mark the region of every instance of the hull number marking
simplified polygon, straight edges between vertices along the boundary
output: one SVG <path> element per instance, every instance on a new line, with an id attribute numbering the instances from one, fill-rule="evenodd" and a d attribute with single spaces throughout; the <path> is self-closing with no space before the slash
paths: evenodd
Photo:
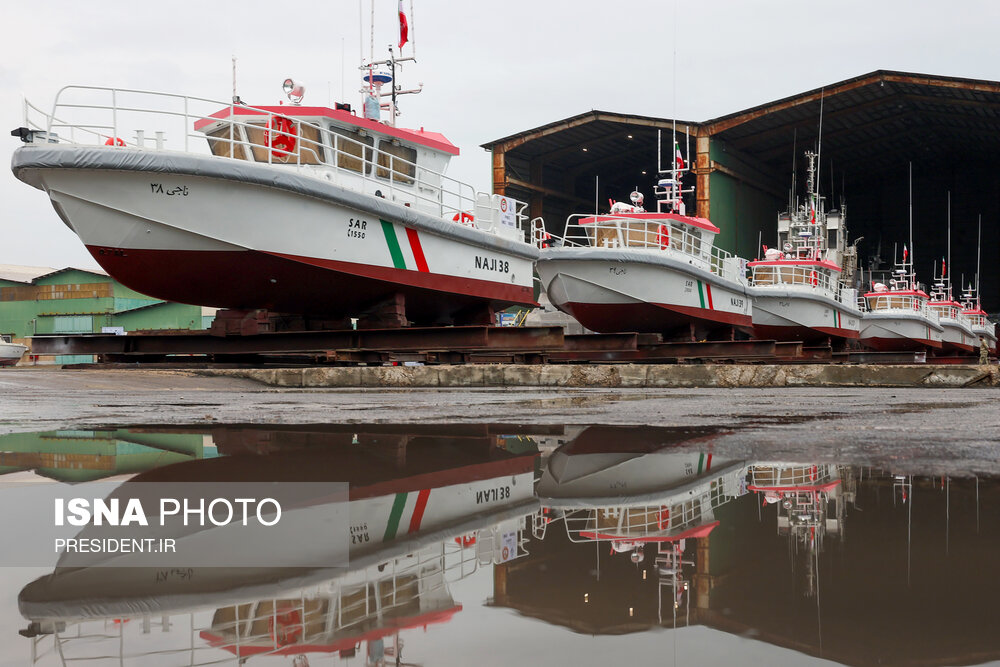
<path id="1" fill-rule="evenodd" d="M 477 505 L 511 498 L 510 497 L 510 486 L 503 486 L 490 489 L 482 490 L 476 492 L 476 503 Z"/>

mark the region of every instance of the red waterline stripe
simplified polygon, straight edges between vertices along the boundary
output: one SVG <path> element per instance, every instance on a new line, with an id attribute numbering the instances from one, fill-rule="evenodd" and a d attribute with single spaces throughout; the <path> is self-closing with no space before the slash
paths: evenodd
<path id="1" fill-rule="evenodd" d="M 420 525 L 426 507 L 430 492 L 430 489 L 424 489 L 419 492 L 411 519 L 408 532 L 413 533 L 419 530 Z"/>
<path id="2" fill-rule="evenodd" d="M 710 310 L 714 310 L 712 295 L 711 286 L 707 281 L 705 285 L 708 301 L 708 305 Z"/>
<path id="3" fill-rule="evenodd" d="M 414 257 L 418 271 L 426 273 L 430 271 L 429 270 L 419 238 L 417 230 L 409 228 L 405 228 L 406 232 Z"/>

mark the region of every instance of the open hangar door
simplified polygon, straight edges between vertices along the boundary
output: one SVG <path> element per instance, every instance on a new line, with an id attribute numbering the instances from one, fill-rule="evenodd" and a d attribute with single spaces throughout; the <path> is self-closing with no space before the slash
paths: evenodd
<path id="1" fill-rule="evenodd" d="M 995 314 L 1000 303 L 1000 83 L 881 70 L 704 122 L 676 121 L 677 141 L 694 171 L 685 178 L 685 187 L 697 185 L 696 195 L 687 197 L 688 213 L 708 217 L 723 230 L 715 245 L 749 259 L 760 255 L 760 243 L 775 243 L 777 213 L 787 210 L 792 194 L 792 174 L 795 169 L 798 198 L 806 192 L 805 151 L 821 149 L 818 184 L 829 208 L 846 207 L 846 221 L 852 240 L 864 236 L 857 249 L 866 276 L 871 268 L 891 269 L 894 246 L 898 254 L 909 240 L 909 168 L 913 173 L 913 252 L 920 281 L 931 283 L 934 264 L 947 253 L 947 193 L 951 192 L 952 240 L 950 274 L 969 283 L 976 271 L 977 221 L 982 214 L 982 274 L 980 278 L 983 307 Z M 625 200 L 635 187 L 646 196 L 646 209 L 654 209 L 653 189 L 656 179 L 658 132 L 663 166 L 670 164 L 673 120 L 598 111 L 591 111 L 482 145 L 493 154 L 493 190 L 529 202 L 530 217 L 544 217 L 548 231 L 562 235 L 568 215 L 607 211 L 609 199 Z"/>
<path id="2" fill-rule="evenodd" d="M 1000 306 L 1000 83 L 880 71 L 704 123 L 703 130 L 712 137 L 713 147 L 747 154 L 783 179 L 785 209 L 790 194 L 794 155 L 799 198 L 805 193 L 804 152 L 821 146 L 819 190 L 831 208 L 846 206 L 846 222 L 852 238 L 864 237 L 858 246 L 862 268 L 888 270 L 909 240 L 910 202 L 909 172 L 912 164 L 913 254 L 919 281 L 930 283 L 947 252 L 948 196 L 951 200 L 951 263 L 948 269 L 957 292 L 959 280 L 972 281 L 976 271 L 978 218 L 982 215 L 982 274 L 980 281 L 984 308 L 995 313 Z M 774 237 L 772 221 L 763 234 L 765 244 Z M 822 103 L 822 133 L 820 145 L 820 107 Z"/>

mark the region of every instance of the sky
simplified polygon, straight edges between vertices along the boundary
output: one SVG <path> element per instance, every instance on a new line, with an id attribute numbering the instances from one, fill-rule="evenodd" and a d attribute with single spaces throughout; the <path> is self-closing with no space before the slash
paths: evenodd
<path id="1" fill-rule="evenodd" d="M 423 93 L 401 98 L 399 125 L 443 132 L 461 151 L 448 173 L 485 191 L 490 188 L 490 158 L 480 144 L 593 109 L 702 121 L 882 68 L 998 81 L 1000 6 L 995 0 L 963 0 L 948 6 L 926 0 L 702 0 L 698 2 L 640 1 L 457 2 L 414 0 L 411 32 L 418 62 L 406 64 L 398 82 L 406 89 L 424 83 Z M 305 105 L 344 100 L 359 108 L 359 5 L 357 0 L 301 0 L 291 3 L 174 0 L 154 3 L 101 0 L 90 3 L 62 0 L 28 4 L 8 1 L 0 47 L 0 155 L 5 165 L 20 142 L 6 132 L 23 124 L 22 99 L 48 109 L 62 85 L 87 85 L 154 90 L 228 101 L 232 90 L 232 57 L 237 57 L 237 91 L 248 104 L 274 104 L 283 98 L 280 85 L 287 76 L 306 83 Z M 97 267 L 81 243 L 58 219 L 44 194 L 18 181 L 6 167 L 0 173 L 0 264 Z M 375 57 L 384 57 L 387 44 L 397 38 L 396 1 L 376 0 Z M 369 49 L 369 0 L 363 0 L 365 54 Z"/>

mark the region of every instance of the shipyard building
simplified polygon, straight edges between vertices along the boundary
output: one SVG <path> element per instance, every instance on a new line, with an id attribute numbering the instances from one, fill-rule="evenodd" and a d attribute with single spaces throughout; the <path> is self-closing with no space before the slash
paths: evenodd
<path id="1" fill-rule="evenodd" d="M 5 340 L 30 346 L 30 337 L 34 335 L 60 334 L 119 333 L 147 330 L 206 328 L 213 318 L 211 310 L 197 306 L 168 302 L 143 295 L 122 285 L 102 271 L 89 269 L 36 267 L 0 265 L 0 333 Z M 92 355 L 65 355 L 39 358 L 30 355 L 30 350 L 20 363 L 84 363 L 93 361 Z"/>
<path id="2" fill-rule="evenodd" d="M 995 313 L 1000 307 L 1000 115 L 1000 82 L 880 70 L 706 121 L 675 120 L 593 110 L 483 144 L 492 153 L 493 191 L 529 202 L 531 217 L 543 216 L 550 231 L 561 235 L 567 215 L 607 210 L 609 200 L 626 201 L 635 187 L 651 202 L 657 175 L 657 158 L 666 169 L 673 157 L 672 132 L 693 173 L 684 187 L 697 186 L 687 211 L 710 219 L 722 230 L 715 245 L 749 259 L 759 256 L 759 243 L 776 245 L 776 219 L 797 193 L 800 201 L 805 188 L 805 151 L 821 149 L 817 184 L 828 209 L 844 210 L 851 240 L 861 239 L 856 250 L 863 271 L 889 269 L 909 239 L 909 170 L 912 163 L 913 254 L 919 278 L 927 283 L 946 253 L 949 192 L 951 201 L 951 276 L 968 284 L 976 274 L 978 221 L 982 215 L 982 264 L 981 289 L 984 309 Z"/>

